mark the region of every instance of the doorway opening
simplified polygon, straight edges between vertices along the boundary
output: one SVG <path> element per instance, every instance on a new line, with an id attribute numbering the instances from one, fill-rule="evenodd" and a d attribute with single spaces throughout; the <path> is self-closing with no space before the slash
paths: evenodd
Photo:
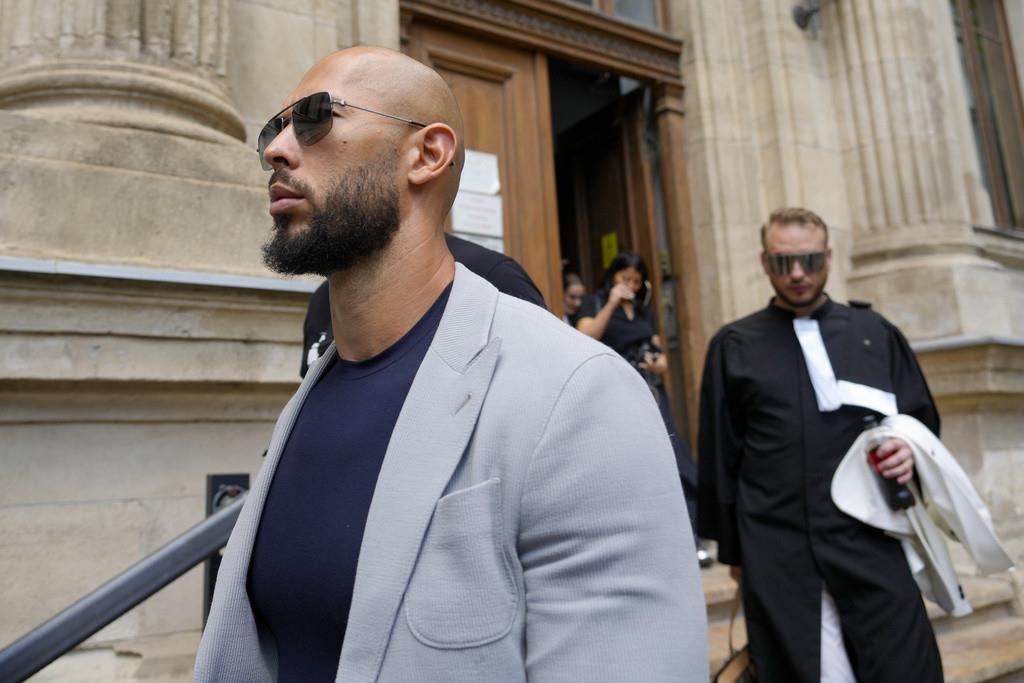
<path id="1" fill-rule="evenodd" d="M 623 85 L 620 76 L 549 58 L 549 75 L 560 244 L 564 269 L 580 274 L 588 291 L 597 287 L 614 251 L 628 248 L 637 250 L 631 239 L 622 137 Z"/>
<path id="2" fill-rule="evenodd" d="M 664 351 L 669 355 L 670 372 L 668 385 L 674 419 L 684 439 L 688 438 L 685 392 L 682 377 L 683 359 L 677 331 L 676 288 L 671 268 L 658 169 L 657 134 L 650 122 L 651 89 L 645 82 L 549 57 L 548 66 L 554 152 L 559 241 L 563 272 L 577 272 L 589 294 L 601 286 L 607 266 L 620 250 L 628 249 L 639 253 L 648 265 Z"/>

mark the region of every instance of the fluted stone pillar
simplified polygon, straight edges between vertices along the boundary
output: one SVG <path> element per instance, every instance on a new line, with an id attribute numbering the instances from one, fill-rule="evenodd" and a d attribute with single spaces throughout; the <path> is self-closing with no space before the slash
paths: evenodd
<path id="1" fill-rule="evenodd" d="M 56 0 L 0 0 L 0 107 L 94 123 L 156 131 L 203 140 L 245 139 L 241 119 L 223 92 L 229 36 L 229 2 L 225 0 L 79 0 L 75 2 Z"/>
<path id="2" fill-rule="evenodd" d="M 1009 311 L 999 305 L 979 306 L 958 286 L 964 277 L 976 272 L 978 281 L 991 280 L 1000 265 L 982 246 L 973 225 L 992 225 L 992 215 L 981 180 L 948 3 L 914 0 L 869 0 L 853 3 L 830 3 L 826 10 L 822 40 L 829 44 L 830 59 L 836 78 L 835 97 L 840 120 L 846 178 L 854 236 L 853 265 L 849 289 L 859 297 L 886 302 L 887 309 L 912 338 L 935 338 L 960 334 L 1011 334 Z"/>
<path id="3" fill-rule="evenodd" d="M 759 226 L 773 209 L 788 205 L 805 205 L 819 212 L 830 225 L 830 242 L 837 254 L 829 287 L 831 295 L 845 299 L 851 237 L 831 81 L 825 42 L 811 40 L 791 22 L 791 4 L 775 0 L 723 0 L 713 3 L 696 0 L 674 0 L 671 15 L 673 31 L 684 38 L 685 113 L 687 118 L 685 147 L 696 240 L 704 328 L 710 335 L 721 325 L 762 307 L 772 292 L 759 263 Z"/>
<path id="4" fill-rule="evenodd" d="M 835 7 L 834 33 L 827 36 L 839 77 L 838 98 L 845 112 L 848 183 L 857 189 L 853 197 L 858 250 L 862 256 L 917 241 L 912 227 L 929 224 L 944 234 L 934 236 L 948 243 L 961 243 L 970 218 L 965 185 L 957 173 L 961 167 L 948 85 L 932 31 L 912 30 L 928 18 L 922 2 L 870 1 Z"/>

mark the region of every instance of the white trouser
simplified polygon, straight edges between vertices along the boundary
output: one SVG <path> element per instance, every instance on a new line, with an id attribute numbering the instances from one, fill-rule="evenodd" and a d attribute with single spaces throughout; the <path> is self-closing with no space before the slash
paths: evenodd
<path id="1" fill-rule="evenodd" d="M 845 648 L 837 609 L 831 595 L 823 587 L 822 594 L 822 611 L 820 645 L 820 659 L 821 683 L 857 683 Z"/>

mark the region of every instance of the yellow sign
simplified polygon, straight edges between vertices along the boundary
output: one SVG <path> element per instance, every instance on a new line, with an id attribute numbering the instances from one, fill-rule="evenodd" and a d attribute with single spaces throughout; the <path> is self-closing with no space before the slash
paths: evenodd
<path id="1" fill-rule="evenodd" d="M 601 240 L 602 260 L 603 268 L 607 269 L 619 252 L 617 233 L 613 232 L 609 232 L 601 236 Z"/>

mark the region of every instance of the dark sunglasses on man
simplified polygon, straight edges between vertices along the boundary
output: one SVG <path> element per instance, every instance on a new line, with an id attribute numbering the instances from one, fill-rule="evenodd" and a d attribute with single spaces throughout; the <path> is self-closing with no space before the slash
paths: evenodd
<path id="1" fill-rule="evenodd" d="M 815 251 L 806 253 L 784 254 L 766 254 L 768 270 L 773 274 L 782 276 L 790 274 L 794 265 L 799 263 L 803 272 L 811 274 L 820 272 L 826 265 L 826 251 Z"/>
<path id="2" fill-rule="evenodd" d="M 302 98 L 286 107 L 272 117 L 259 133 L 257 149 L 263 170 L 272 170 L 272 166 L 264 159 L 264 152 L 274 139 L 291 123 L 297 141 L 304 146 L 310 146 L 321 140 L 333 127 L 333 106 L 347 107 L 397 120 L 422 129 L 426 124 L 413 120 L 377 111 L 349 103 L 344 100 L 333 99 L 328 92 L 318 92 Z M 282 115 L 291 108 L 291 118 Z"/>

